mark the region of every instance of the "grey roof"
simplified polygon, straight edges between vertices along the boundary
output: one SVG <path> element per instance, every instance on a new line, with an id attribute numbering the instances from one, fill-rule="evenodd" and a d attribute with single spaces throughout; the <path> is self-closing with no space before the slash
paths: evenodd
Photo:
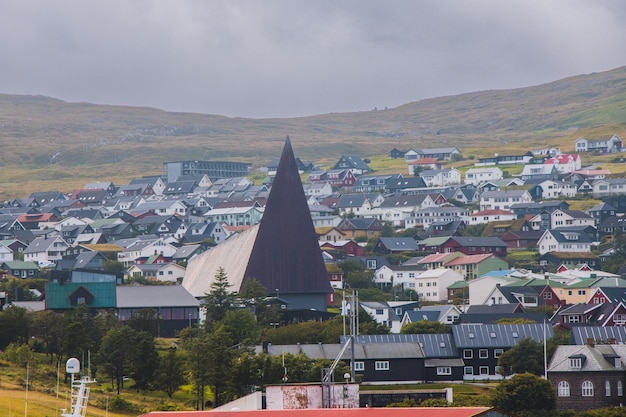
<path id="1" fill-rule="evenodd" d="M 597 372 L 616 371 L 623 372 L 624 366 L 624 358 L 626 358 L 626 345 L 597 345 L 593 346 L 587 345 L 559 345 L 554 353 L 548 368 L 548 372 Z M 569 360 L 574 357 L 583 359 L 581 368 L 571 368 Z M 616 358 L 618 362 L 618 367 L 615 366 Z M 612 359 L 613 363 L 606 359 Z"/>
<path id="2" fill-rule="evenodd" d="M 620 326 L 608 326 L 604 327 L 600 326 L 573 326 L 571 330 L 571 337 L 574 345 L 578 345 L 585 344 L 589 338 L 593 339 L 596 343 L 604 342 L 608 342 L 612 339 L 615 339 L 616 343 L 621 344 L 626 344 L 626 327 Z"/>
<path id="3" fill-rule="evenodd" d="M 425 368 L 434 368 L 442 366 L 457 367 L 463 367 L 465 364 L 462 358 L 450 358 L 448 359 L 425 359 L 424 364 Z"/>
<path id="4" fill-rule="evenodd" d="M 177 285 L 157 285 L 153 286 L 116 286 L 117 308 L 147 308 L 170 307 L 198 307 L 201 303 L 187 291 L 184 287 Z"/>
<path id="5" fill-rule="evenodd" d="M 371 345 L 376 344 L 411 343 L 418 344 L 422 349 L 426 358 L 440 358 L 457 357 L 458 355 L 454 341 L 451 334 L 445 333 L 439 334 L 392 334 L 370 335 L 359 335 L 355 340 L 356 344 L 367 344 Z M 346 339 L 342 335 L 341 342 L 343 343 Z"/>
<path id="6" fill-rule="evenodd" d="M 461 349 L 466 348 L 493 347 L 501 347 L 506 348 L 515 346 L 521 340 L 529 337 L 538 342 L 542 342 L 544 338 L 548 339 L 553 336 L 553 327 L 549 324 L 468 324 L 456 325 L 452 327 L 454 340 L 457 347 Z"/>
<path id="7" fill-rule="evenodd" d="M 377 343 L 375 344 L 355 344 L 354 354 L 355 358 L 360 360 L 369 359 L 390 359 L 413 358 L 424 358 L 424 352 L 418 343 Z M 335 359 L 338 355 L 343 345 L 339 344 L 325 344 L 320 343 L 316 344 L 275 345 L 268 345 L 268 353 L 272 356 L 278 356 L 284 353 L 289 353 L 294 355 L 303 354 L 312 359 Z M 352 354 L 349 347 L 342 356 L 342 359 L 349 360 Z"/>
<path id="8" fill-rule="evenodd" d="M 396 251 L 400 250 L 405 251 L 414 251 L 418 249 L 417 241 L 410 237 L 382 237 L 378 240 L 388 249 L 392 251 Z"/>

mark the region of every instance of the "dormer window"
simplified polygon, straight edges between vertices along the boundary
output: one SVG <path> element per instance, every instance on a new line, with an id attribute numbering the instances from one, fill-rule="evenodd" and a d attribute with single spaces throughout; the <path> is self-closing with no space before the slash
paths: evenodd
<path id="1" fill-rule="evenodd" d="M 583 358 L 579 357 L 571 357 L 573 358 L 569 358 L 570 364 L 570 368 L 575 369 L 581 369 L 582 367 Z"/>

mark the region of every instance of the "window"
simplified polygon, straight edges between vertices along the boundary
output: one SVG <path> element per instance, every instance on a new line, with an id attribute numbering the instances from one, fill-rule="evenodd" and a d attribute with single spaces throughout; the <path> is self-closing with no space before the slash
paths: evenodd
<path id="1" fill-rule="evenodd" d="M 502 355 L 503 351 L 503 349 L 494 349 L 494 358 L 498 358 Z"/>
<path id="2" fill-rule="evenodd" d="M 465 366 L 464 369 L 464 375 L 472 375 L 474 374 L 472 366 Z"/>
<path id="3" fill-rule="evenodd" d="M 480 366 L 479 371 L 480 371 L 480 375 L 489 375 L 489 367 L 487 366 Z"/>
<path id="4" fill-rule="evenodd" d="M 617 395 L 618 397 L 622 397 L 623 395 L 623 387 L 622 382 L 623 381 L 619 380 L 617 382 Z"/>
<path id="5" fill-rule="evenodd" d="M 606 380 L 605 383 L 605 396 L 610 397 L 611 395 L 611 385 L 609 380 Z"/>
<path id="6" fill-rule="evenodd" d="M 594 391 L 593 382 L 587 380 L 582 382 L 582 396 L 585 397 L 590 397 L 594 396 Z"/>
<path id="7" fill-rule="evenodd" d="M 354 364 L 354 370 L 357 371 L 364 371 L 364 362 L 362 361 L 355 361 Z"/>
<path id="8" fill-rule="evenodd" d="M 389 361 L 376 361 L 375 364 L 375 370 L 380 371 L 386 370 L 384 371 L 386 371 L 390 369 L 389 365 Z"/>
<path id="9" fill-rule="evenodd" d="M 383 309 L 376 309 L 376 310 L 375 314 L 378 315 L 383 315 L 384 312 Z"/>
<path id="10" fill-rule="evenodd" d="M 376 260 L 367 260 L 367 268 L 370 269 L 376 269 Z"/>
<path id="11" fill-rule="evenodd" d="M 437 375 L 450 375 L 452 374 L 451 369 L 451 367 L 437 367 Z"/>
<path id="12" fill-rule="evenodd" d="M 579 369 L 582 368 L 582 358 L 570 358 L 570 367 L 575 369 Z"/>
<path id="13" fill-rule="evenodd" d="M 480 349 L 479 352 L 479 358 L 484 359 L 489 357 L 488 354 L 488 350 L 486 349 Z"/>
<path id="14" fill-rule="evenodd" d="M 473 357 L 473 351 L 470 349 L 464 349 L 463 354 L 463 358 L 466 359 L 472 359 Z"/>

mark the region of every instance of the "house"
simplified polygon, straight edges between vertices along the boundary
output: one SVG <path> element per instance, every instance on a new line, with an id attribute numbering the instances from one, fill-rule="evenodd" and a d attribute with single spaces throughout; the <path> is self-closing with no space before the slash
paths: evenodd
<path id="1" fill-rule="evenodd" d="M 422 178 L 418 176 L 403 178 L 397 178 L 390 180 L 387 184 L 387 191 L 391 193 L 395 193 L 400 192 L 407 189 L 414 189 L 425 188 L 426 184 Z"/>
<path id="2" fill-rule="evenodd" d="M 528 165 L 525 165 L 520 175 L 521 179 L 526 183 L 531 182 L 539 182 L 547 180 L 558 180 L 559 173 L 554 165 L 536 164 L 532 164 Z"/>
<path id="3" fill-rule="evenodd" d="M 344 240 L 346 239 L 346 235 L 341 231 L 335 227 L 331 226 L 325 227 L 316 227 L 315 229 L 318 236 L 318 240 L 321 242 L 334 242 Z"/>
<path id="4" fill-rule="evenodd" d="M 379 236 L 384 227 L 384 223 L 375 218 L 345 218 L 336 227 L 349 238 L 353 239 L 358 237 L 375 238 Z"/>
<path id="5" fill-rule="evenodd" d="M 115 310 L 117 319 L 123 323 L 128 320 L 142 310 L 151 309 L 158 315 L 158 334 L 162 337 L 175 337 L 181 329 L 199 325 L 200 302 L 181 286 L 177 285 L 153 285 L 151 286 L 115 286 L 115 295 L 116 303 Z"/>
<path id="6" fill-rule="evenodd" d="M 411 265 L 407 266 L 399 265 L 383 265 L 374 272 L 374 281 L 375 285 L 381 288 L 385 288 L 393 286 L 400 286 L 403 290 L 408 289 L 415 291 L 416 287 L 415 277 L 423 271 L 423 268 L 418 265 Z"/>
<path id="7" fill-rule="evenodd" d="M 428 170 L 419 171 L 419 175 L 429 187 L 436 186 L 443 186 L 461 183 L 461 175 L 459 170 L 455 168 L 448 168 L 450 169 Z"/>
<path id="8" fill-rule="evenodd" d="M 484 182 L 490 181 L 499 180 L 503 178 L 503 173 L 497 166 L 492 168 L 471 168 L 466 171 L 464 183 L 467 184 L 472 184 L 477 186 Z"/>
<path id="9" fill-rule="evenodd" d="M 480 210 L 512 210 L 512 206 L 516 204 L 533 202 L 531 195 L 527 190 L 508 190 L 506 191 L 486 191 L 481 194 L 480 199 Z"/>
<path id="10" fill-rule="evenodd" d="M 36 263 L 28 261 L 5 261 L 0 264 L 0 269 L 7 274 L 20 278 L 36 278 L 40 277 L 40 267 Z"/>
<path id="11" fill-rule="evenodd" d="M 567 210 L 557 209 L 551 213 L 551 219 L 550 228 L 554 229 L 558 228 L 580 226 L 588 226 L 595 227 L 595 219 L 588 214 L 579 210 Z"/>
<path id="12" fill-rule="evenodd" d="M 499 237 L 470 237 L 452 236 L 440 246 L 440 252 L 460 252 L 466 255 L 491 254 L 501 257 L 505 257 L 507 254 L 507 245 Z"/>
<path id="13" fill-rule="evenodd" d="M 312 344 L 277 345 L 271 344 L 266 346 L 267 355 L 279 357 L 285 353 L 294 355 L 303 354 L 309 358 L 333 360 L 339 356 L 345 363 L 350 363 L 352 353 L 355 359 L 354 368 L 357 376 L 363 383 L 374 382 L 407 381 L 424 381 L 425 374 L 424 361 L 424 351 L 418 343 L 370 343 L 366 344 L 354 343 L 354 353 L 346 352 L 340 355 L 343 345 L 318 343 Z M 326 413 L 330 412 L 325 408 Z"/>
<path id="14" fill-rule="evenodd" d="M 436 321 L 441 323 L 451 325 L 460 323 L 461 310 L 455 305 L 450 304 L 448 305 L 437 305 L 423 306 L 419 308 L 405 312 L 401 324 L 403 326 L 410 323 L 424 320 L 431 321 Z"/>
<path id="15" fill-rule="evenodd" d="M 459 252 L 448 252 L 444 253 L 435 253 L 427 256 L 417 261 L 417 263 L 427 269 L 433 269 L 442 268 L 446 265 L 452 260 L 458 257 L 462 257 L 463 254 Z M 442 239 L 438 237 L 438 241 L 445 241 L 448 239 L 447 237 Z M 420 248 L 423 243 L 426 241 L 420 241 Z"/>
<path id="16" fill-rule="evenodd" d="M 306 195 L 310 197 L 323 197 L 331 195 L 333 192 L 332 185 L 327 182 L 320 182 L 318 183 L 313 183 L 303 184 L 304 190 Z"/>
<path id="17" fill-rule="evenodd" d="M 541 231 L 530 230 L 528 231 L 516 231 L 510 230 L 499 236 L 501 240 L 505 242 L 509 250 L 514 249 L 529 249 L 536 248 L 539 240 L 544 233 Z"/>
<path id="18" fill-rule="evenodd" d="M 623 143 L 621 139 L 616 135 L 614 134 L 611 138 L 603 140 L 593 140 L 582 138 L 576 139 L 574 143 L 576 152 L 584 152 L 607 153 L 617 153 L 622 151 Z"/>
<path id="19" fill-rule="evenodd" d="M 46 310 L 60 311 L 64 311 L 76 308 L 79 304 L 84 304 L 91 309 L 114 309 L 116 306 L 116 287 L 123 279 L 115 273 L 101 271 L 79 270 L 74 270 L 70 272 L 70 278 L 67 283 L 60 280 L 49 281 L 45 284 L 46 302 Z"/>
<path id="20" fill-rule="evenodd" d="M 620 407 L 624 402 L 624 387 L 626 375 L 624 369 L 626 361 L 626 346 L 614 344 L 596 344 L 591 339 L 588 344 L 580 345 L 558 345 L 553 355 L 547 370 L 548 379 L 557 393 L 557 406 L 559 410 L 570 409 L 579 412 L 586 410 L 608 407 Z"/>
<path id="21" fill-rule="evenodd" d="M 0 240 L 0 263 L 8 261 L 13 261 L 14 259 L 14 253 L 12 249 L 10 247 L 6 246 Z"/>
<path id="22" fill-rule="evenodd" d="M 417 243 L 414 238 L 408 237 L 379 237 L 372 249 L 372 252 L 385 254 L 398 253 L 410 251 L 417 251 L 418 249 Z"/>
<path id="23" fill-rule="evenodd" d="M 178 282 L 182 281 L 186 269 L 176 263 L 170 262 L 171 263 L 140 264 L 136 264 L 130 267 L 127 272 L 128 276 L 134 278 L 143 277 L 149 281 L 160 282 Z"/>
<path id="24" fill-rule="evenodd" d="M 447 301 L 447 287 L 460 280 L 464 277 L 454 270 L 446 268 L 442 268 L 440 269 L 431 269 L 421 272 L 415 277 L 414 288 L 409 287 L 417 292 L 420 301 L 437 302 Z"/>
<path id="25" fill-rule="evenodd" d="M 154 194 L 161 196 L 166 187 L 166 184 L 160 176 L 144 176 L 144 177 L 133 179 L 130 181 L 129 185 L 149 185 L 150 189 L 152 190 Z"/>
<path id="26" fill-rule="evenodd" d="M 342 217 L 349 214 L 359 217 L 365 217 L 369 216 L 373 206 L 373 204 L 366 194 L 344 194 L 339 197 L 336 207 Z"/>
<path id="27" fill-rule="evenodd" d="M 479 158 L 479 159 L 475 166 L 502 165 L 517 164 L 528 164 L 533 158 L 533 154 L 530 152 L 524 154 L 512 155 L 499 155 L 497 152 L 493 157 Z"/>
<path id="28" fill-rule="evenodd" d="M 255 206 L 246 206 L 242 207 L 237 207 L 215 208 L 207 212 L 204 217 L 207 223 L 218 222 L 231 226 L 248 226 L 257 224 L 260 222 L 263 215 L 263 210 Z"/>
<path id="29" fill-rule="evenodd" d="M 429 149 L 411 149 L 405 153 L 404 158 L 406 163 L 410 163 L 411 161 L 418 160 L 422 158 L 431 158 L 437 160 L 450 160 L 456 157 L 461 156 L 461 151 L 457 148 L 433 148 Z"/>
<path id="30" fill-rule="evenodd" d="M 510 223 L 518 217 L 512 212 L 507 210 L 495 209 L 493 210 L 487 210 L 477 211 L 468 216 L 468 224 L 473 225 L 496 222 L 501 221 Z"/>
<path id="31" fill-rule="evenodd" d="M 61 260 L 65 252 L 69 247 L 68 243 L 63 240 L 60 236 L 48 237 L 44 235 L 35 239 L 24 251 L 24 260 L 37 263 L 41 265 L 49 264 Z"/>
<path id="32" fill-rule="evenodd" d="M 548 324 L 465 324 L 452 326 L 452 332 L 455 344 L 464 362 L 464 380 L 498 380 L 503 377 L 498 372 L 498 358 L 505 352 L 515 346 L 522 340 L 526 338 L 542 343 L 545 338 L 551 338 L 553 334 L 552 326 Z"/>
<path id="33" fill-rule="evenodd" d="M 427 235 L 432 237 L 439 236 L 453 236 L 461 234 L 463 230 L 465 230 L 466 226 L 465 222 L 461 220 L 449 220 L 445 221 L 437 221 L 430 224 L 426 231 Z"/>
<path id="34" fill-rule="evenodd" d="M 320 242 L 320 249 L 327 251 L 340 251 L 344 253 L 348 256 L 365 256 L 367 252 L 364 247 L 360 246 L 358 243 L 348 239 L 343 239 L 341 240 Z"/>
<path id="35" fill-rule="evenodd" d="M 138 258 L 146 258 L 155 255 L 161 255 L 167 258 L 171 258 L 177 251 L 177 248 L 171 244 L 166 242 L 161 238 L 156 239 L 130 239 L 128 242 L 124 241 L 118 241 L 117 243 L 124 246 L 124 250 L 117 254 L 117 260 L 122 263 L 127 267 L 131 266 Z"/>
<path id="36" fill-rule="evenodd" d="M 364 174 L 370 171 L 370 169 L 366 162 L 358 156 L 354 155 L 342 155 L 332 168 L 334 170 L 349 170 L 356 176 Z"/>
<path id="37" fill-rule="evenodd" d="M 576 196 L 578 189 L 576 183 L 572 182 L 562 181 L 546 180 L 535 185 L 529 189 L 529 192 L 533 198 L 540 199 L 572 198 Z"/>
<path id="38" fill-rule="evenodd" d="M 408 174 L 412 176 L 414 175 L 417 176 L 421 171 L 426 170 L 436 170 L 443 169 L 443 164 L 436 159 L 432 158 L 418 158 L 420 159 L 413 160 L 407 163 L 408 165 Z"/>
<path id="39" fill-rule="evenodd" d="M 602 198 L 610 196 L 621 195 L 626 194 L 626 178 L 606 178 L 592 181 L 591 185 L 592 189 L 592 195 L 596 198 Z"/>
<path id="40" fill-rule="evenodd" d="M 333 263 L 325 263 L 326 269 L 331 285 L 334 289 L 344 289 L 344 274 L 342 269 Z"/>
<path id="41" fill-rule="evenodd" d="M 394 309 L 389 306 L 386 302 L 369 301 L 365 302 L 361 301 L 359 305 L 365 312 L 369 314 L 376 323 L 390 328 L 395 327 L 397 332 L 399 332 L 401 318 L 396 314 Z"/>
<path id="42" fill-rule="evenodd" d="M 355 339 L 355 343 L 364 345 L 364 349 L 375 344 L 410 343 L 418 345 L 422 348 L 424 355 L 424 365 L 425 369 L 424 373 L 426 382 L 448 382 L 452 381 L 459 382 L 463 381 L 463 373 L 464 361 L 460 358 L 451 333 L 439 333 L 437 334 L 395 334 L 373 335 L 360 335 Z M 434 308 L 448 308 L 452 316 L 456 316 L 455 306 L 430 306 Z M 422 312 L 429 317 L 440 313 L 434 309 Z M 345 343 L 347 337 L 341 337 L 340 342 Z M 411 312 L 411 314 L 415 313 L 419 316 L 419 311 Z M 441 320 L 446 321 L 443 316 Z M 409 312 L 404 314 L 406 317 Z M 449 318 L 453 321 L 453 317 Z"/>
<path id="43" fill-rule="evenodd" d="M 585 234 L 580 232 L 568 231 L 561 231 L 558 229 L 553 229 L 551 230 L 546 230 L 537 243 L 539 252 L 542 255 L 547 254 L 549 252 L 579 252 L 587 253 L 591 251 L 592 240 Z"/>
<path id="44" fill-rule="evenodd" d="M 476 255 L 459 256 L 445 263 L 445 267 L 453 270 L 461 276 L 465 280 L 473 280 L 491 271 L 506 270 L 508 266 L 507 262 L 492 254 L 478 254 Z"/>
<path id="45" fill-rule="evenodd" d="M 467 219 L 469 215 L 469 210 L 463 207 L 449 206 L 443 206 L 439 207 L 430 207 L 418 210 L 412 213 L 412 219 L 414 219 L 414 226 L 420 226 L 425 229 L 429 228 L 433 223 L 437 223 L 455 221 L 463 221 L 467 224 Z"/>
<path id="46" fill-rule="evenodd" d="M 559 154 L 545 160 L 543 165 L 551 165 L 555 167 L 560 174 L 568 174 L 581 169 L 581 159 L 578 154 Z"/>
<path id="47" fill-rule="evenodd" d="M 403 179 L 403 176 L 400 174 L 389 174 L 385 175 L 363 175 L 358 177 L 356 183 L 353 188 L 354 193 L 388 192 L 388 185 L 393 182 Z"/>

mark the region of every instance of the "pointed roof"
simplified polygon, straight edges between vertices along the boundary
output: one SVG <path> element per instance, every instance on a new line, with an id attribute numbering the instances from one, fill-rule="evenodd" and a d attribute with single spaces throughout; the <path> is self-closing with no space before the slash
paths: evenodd
<path id="1" fill-rule="evenodd" d="M 281 293 L 306 293 L 310 292 L 325 293 L 332 292 L 306 199 L 289 137 L 287 137 L 270 193 L 245 273 L 244 278 L 257 278 L 270 292 L 277 288 Z"/>

